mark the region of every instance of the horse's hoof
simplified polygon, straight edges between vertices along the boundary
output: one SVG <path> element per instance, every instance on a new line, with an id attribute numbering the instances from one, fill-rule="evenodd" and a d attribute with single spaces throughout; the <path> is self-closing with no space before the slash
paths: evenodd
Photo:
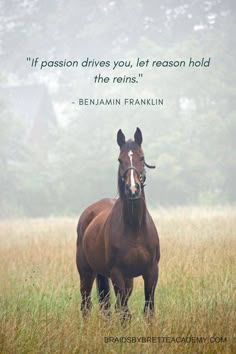
<path id="1" fill-rule="evenodd" d="M 155 312 L 153 311 L 148 310 L 144 310 L 144 317 L 146 321 L 150 322 L 150 324 L 154 322 L 153 321 L 155 320 Z"/>
<path id="2" fill-rule="evenodd" d="M 121 321 L 121 325 L 125 327 L 125 326 L 131 322 L 132 317 L 131 313 L 127 312 L 125 313 L 123 313 L 122 316 Z"/>

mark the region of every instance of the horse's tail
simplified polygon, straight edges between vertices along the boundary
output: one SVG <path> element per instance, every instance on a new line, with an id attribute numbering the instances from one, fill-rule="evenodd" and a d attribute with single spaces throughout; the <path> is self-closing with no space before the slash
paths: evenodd
<path id="1" fill-rule="evenodd" d="M 104 310 L 109 310 L 110 306 L 110 290 L 109 279 L 106 277 L 98 273 L 96 278 L 98 293 L 98 297 L 100 305 Z"/>

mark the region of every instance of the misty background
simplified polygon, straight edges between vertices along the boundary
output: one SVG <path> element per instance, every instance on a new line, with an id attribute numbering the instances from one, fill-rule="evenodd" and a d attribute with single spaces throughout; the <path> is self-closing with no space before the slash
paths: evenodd
<path id="1" fill-rule="evenodd" d="M 235 2 L 219 0 L 200 1 L 108 0 L 97 1 L 67 0 L 47 1 L 5 0 L 0 2 L 0 217 L 22 216 L 78 215 L 83 208 L 99 198 L 117 196 L 118 147 L 116 141 L 117 130 L 121 127 L 127 138 L 133 137 L 136 127 L 140 127 L 143 133 L 143 147 L 147 163 L 157 165 L 157 170 L 147 170 L 146 194 L 149 207 L 157 208 L 161 206 L 234 204 L 236 199 L 235 177 L 236 173 L 235 152 L 236 148 L 235 53 L 236 47 Z M 135 76 L 143 74 L 138 84 L 93 84 L 94 75 L 100 73 L 104 76 L 114 76 L 110 68 L 48 68 L 44 70 L 30 67 L 27 57 L 43 60 L 83 60 L 87 58 L 101 60 L 134 60 L 138 57 L 144 60 L 193 60 L 211 59 L 210 68 L 179 68 L 119 69 L 119 75 Z M 86 106 L 72 105 L 81 97 L 96 98 L 155 97 L 164 98 L 164 106 Z"/>

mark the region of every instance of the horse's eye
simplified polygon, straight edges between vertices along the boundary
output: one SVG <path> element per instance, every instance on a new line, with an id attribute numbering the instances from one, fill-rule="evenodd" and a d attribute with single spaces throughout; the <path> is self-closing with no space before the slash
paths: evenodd
<path id="1" fill-rule="evenodd" d="M 141 156 L 143 157 L 139 157 L 141 158 L 138 160 L 143 161 L 144 161 L 144 156 Z"/>
<path id="2" fill-rule="evenodd" d="M 122 161 L 120 158 L 119 159 L 118 157 L 118 161 L 121 165 Z"/>

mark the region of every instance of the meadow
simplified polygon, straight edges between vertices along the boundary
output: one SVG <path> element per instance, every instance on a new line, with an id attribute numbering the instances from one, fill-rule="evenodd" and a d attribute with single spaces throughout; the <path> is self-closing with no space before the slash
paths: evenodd
<path id="1" fill-rule="evenodd" d="M 90 317 L 84 322 L 81 317 L 80 308 L 79 278 L 75 264 L 76 226 L 78 221 L 73 218 L 63 218 L 4 220 L 0 221 L 0 352 L 7 353 L 148 353 L 236 353 L 235 327 L 236 223 L 236 208 L 225 207 L 212 209 L 196 208 L 180 208 L 167 210 L 161 209 L 152 212 L 160 235 L 161 253 L 159 283 L 155 294 L 156 310 L 155 320 L 149 321 L 145 320 L 142 313 L 144 299 L 142 278 L 136 278 L 133 293 L 128 304 L 132 313 L 132 321 L 123 327 L 116 313 L 109 319 L 105 319 L 99 312 L 96 297 L 96 288 L 93 289 L 93 309 Z"/>

